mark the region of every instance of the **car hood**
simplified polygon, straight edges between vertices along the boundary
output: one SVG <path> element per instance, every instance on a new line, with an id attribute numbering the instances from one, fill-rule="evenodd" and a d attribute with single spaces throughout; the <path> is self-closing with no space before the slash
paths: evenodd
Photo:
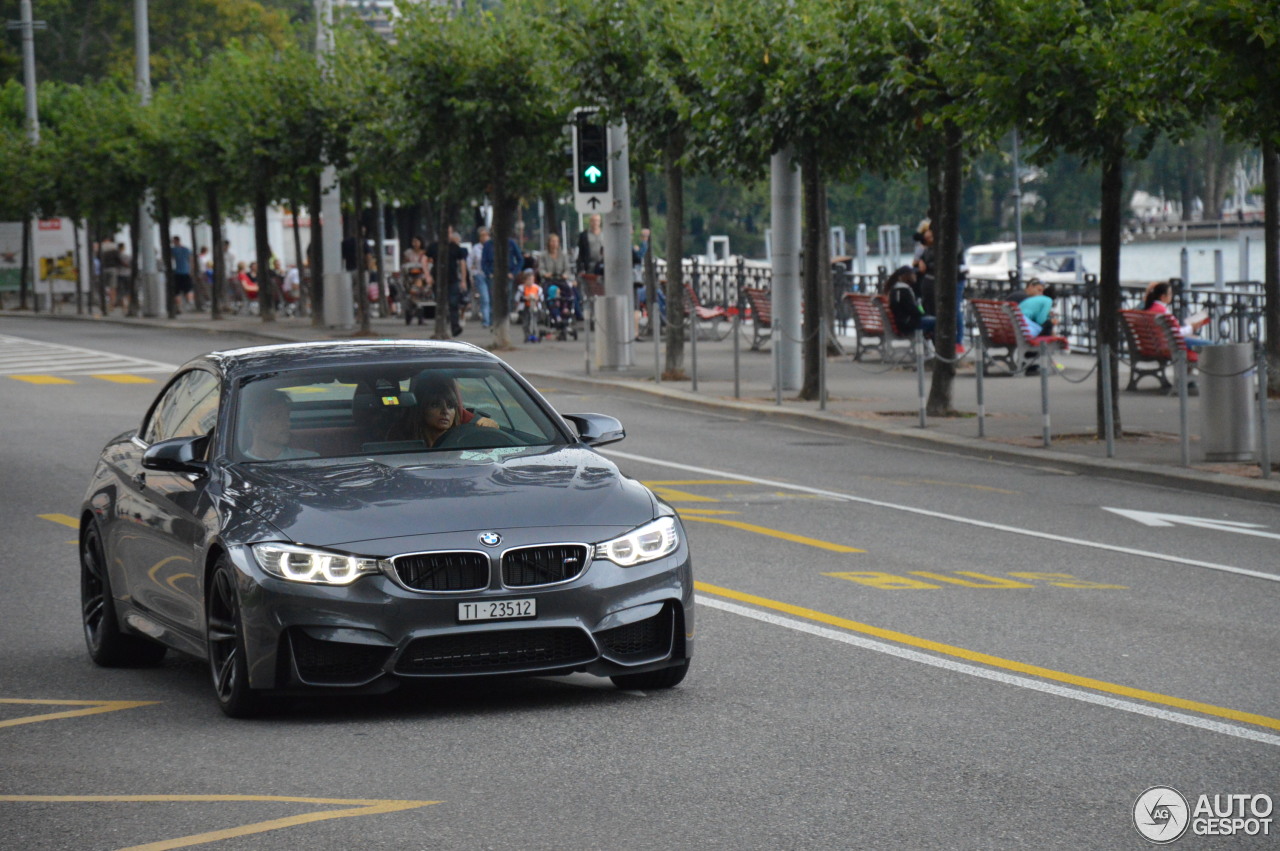
<path id="1" fill-rule="evenodd" d="M 469 450 L 354 459 L 350 458 L 272 463 L 238 464 L 228 468 L 225 496 L 272 524 L 294 542 L 318 546 L 336 546 L 353 542 L 434 534 L 438 532 L 564 526 L 597 526 L 628 530 L 653 518 L 656 504 L 647 488 L 621 474 L 613 463 L 581 445 L 546 449 Z"/>

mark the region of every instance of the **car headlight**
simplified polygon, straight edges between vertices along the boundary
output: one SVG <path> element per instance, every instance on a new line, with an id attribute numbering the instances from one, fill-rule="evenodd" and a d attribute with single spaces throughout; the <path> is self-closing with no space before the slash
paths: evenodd
<path id="1" fill-rule="evenodd" d="M 596 557 L 607 559 L 623 567 L 631 566 L 655 560 L 674 552 L 679 544 L 679 536 L 675 519 L 669 516 L 663 516 L 622 536 L 596 545 Z"/>
<path id="2" fill-rule="evenodd" d="M 269 574 L 288 580 L 307 583 L 333 585 L 347 585 L 364 575 L 381 572 L 379 560 L 279 543 L 252 544 L 252 550 L 259 565 Z"/>

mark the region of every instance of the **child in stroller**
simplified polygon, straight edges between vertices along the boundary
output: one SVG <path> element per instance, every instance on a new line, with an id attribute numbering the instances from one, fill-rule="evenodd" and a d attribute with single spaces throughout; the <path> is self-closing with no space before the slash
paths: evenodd
<path id="1" fill-rule="evenodd" d="M 578 337 L 574 316 L 574 294 L 564 278 L 559 276 L 546 279 L 545 301 L 549 328 L 555 335 L 557 340 L 564 341 L 571 335 L 575 341 Z"/>

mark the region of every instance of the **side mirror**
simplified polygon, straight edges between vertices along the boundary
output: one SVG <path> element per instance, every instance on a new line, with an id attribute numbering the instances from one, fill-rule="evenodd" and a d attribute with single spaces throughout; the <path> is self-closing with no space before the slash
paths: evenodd
<path id="1" fill-rule="evenodd" d="M 563 415 L 565 419 L 574 424 L 577 429 L 581 442 L 589 446 L 601 446 L 623 440 L 626 435 L 625 431 L 620 421 L 613 417 L 605 415 L 592 413 L 583 414 L 567 414 Z"/>
<path id="2" fill-rule="evenodd" d="M 146 449 L 142 457 L 142 466 L 146 469 L 167 472 L 204 474 L 208 468 L 204 459 L 208 446 L 209 436 L 203 436 L 174 438 L 157 442 Z"/>

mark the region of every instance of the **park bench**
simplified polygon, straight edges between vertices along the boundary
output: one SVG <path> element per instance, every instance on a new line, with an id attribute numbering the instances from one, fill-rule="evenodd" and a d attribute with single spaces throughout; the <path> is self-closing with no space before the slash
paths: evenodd
<path id="1" fill-rule="evenodd" d="M 1125 391 L 1135 391 L 1140 379 L 1147 376 L 1157 377 L 1163 391 L 1169 392 L 1174 388 L 1165 371 L 1173 361 L 1173 352 L 1184 351 L 1189 365 L 1198 361 L 1198 354 L 1188 348 L 1175 319 L 1168 313 L 1153 313 L 1142 310 L 1121 310 L 1120 314 L 1128 349 L 1130 364 L 1130 379 Z M 1139 364 L 1153 364 L 1145 368 Z"/>
<path id="2" fill-rule="evenodd" d="M 712 339 L 718 341 L 725 339 L 732 332 L 733 326 L 726 308 L 722 306 L 707 307 L 702 304 L 695 288 L 690 283 L 685 283 L 686 301 L 685 310 L 687 314 L 692 314 L 698 321 L 712 323 L 706 335 L 700 334 L 699 339 Z"/>
<path id="3" fill-rule="evenodd" d="M 888 344 L 888 340 L 882 311 L 874 295 L 862 293 L 846 293 L 844 297 L 850 308 L 856 332 L 856 348 L 853 360 L 861 360 L 863 352 L 874 349 L 880 352 L 882 361 L 886 359 Z"/>
<path id="4" fill-rule="evenodd" d="M 744 287 L 743 291 L 753 318 L 753 338 L 751 347 L 752 351 L 759 351 L 764 342 L 771 337 L 772 329 L 772 312 L 770 291 L 762 288 Z"/>
<path id="5" fill-rule="evenodd" d="M 1036 365 L 1040 344 L 1045 343 L 1052 349 L 1065 352 L 1069 349 L 1069 342 L 1064 336 L 1050 335 L 1032 336 L 1025 317 L 1017 305 L 1006 301 L 991 299 L 971 299 L 970 303 L 983 341 L 984 359 L 982 366 L 984 376 L 990 373 L 990 367 L 996 362 L 1001 362 L 1007 367 L 1010 375 L 1026 375 L 1029 368 Z M 1004 353 L 998 353 L 996 349 L 1004 349 Z"/>

